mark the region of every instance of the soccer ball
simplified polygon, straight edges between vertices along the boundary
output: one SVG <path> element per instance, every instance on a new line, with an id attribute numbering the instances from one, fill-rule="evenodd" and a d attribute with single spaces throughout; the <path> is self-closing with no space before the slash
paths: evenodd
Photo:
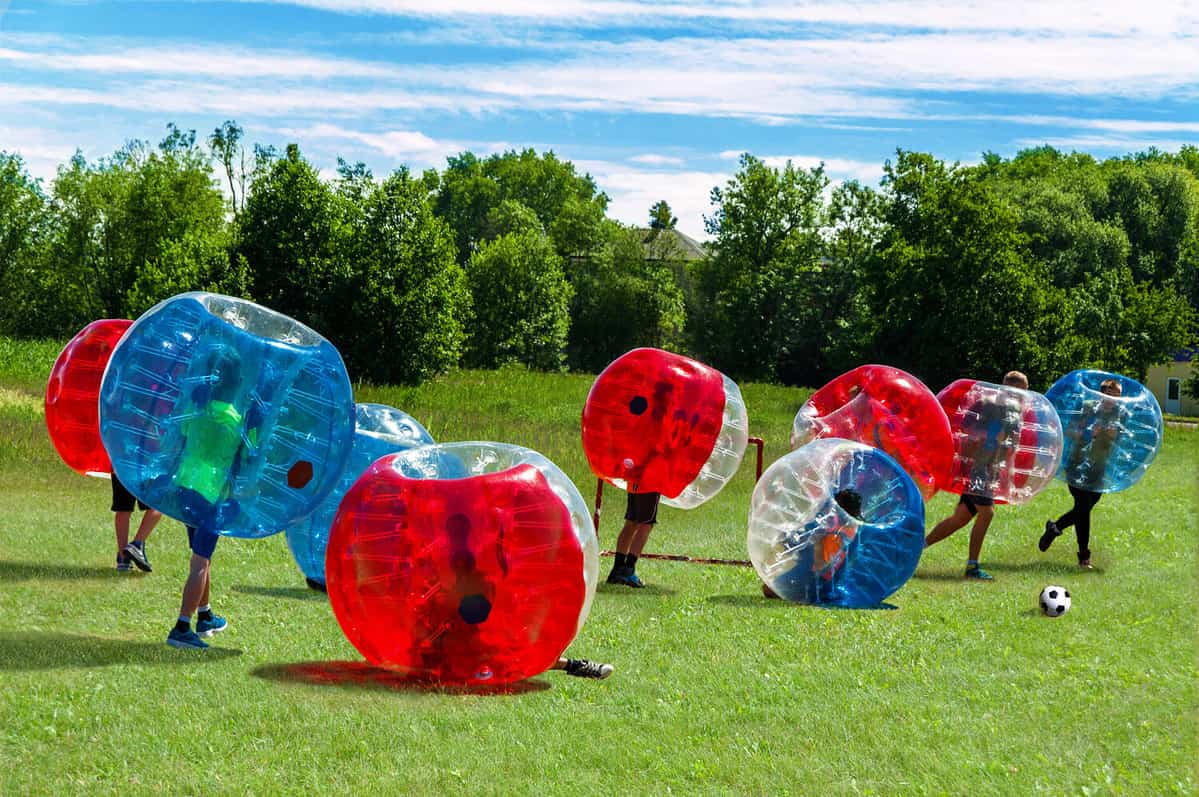
<path id="1" fill-rule="evenodd" d="M 1061 616 L 1069 610 L 1071 603 L 1070 592 L 1062 586 L 1050 585 L 1044 588 L 1040 595 L 1040 606 L 1043 613 L 1048 616 L 1053 617 Z"/>

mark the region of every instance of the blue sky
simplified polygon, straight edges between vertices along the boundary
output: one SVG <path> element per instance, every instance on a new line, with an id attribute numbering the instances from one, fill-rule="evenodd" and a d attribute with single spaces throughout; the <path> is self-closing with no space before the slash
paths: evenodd
<path id="1" fill-rule="evenodd" d="M 35 2 L 0 0 L 0 150 L 20 152 L 35 175 L 46 178 L 78 147 L 89 159 L 107 155 L 129 138 L 159 139 L 171 120 L 204 136 L 226 118 L 237 119 L 251 141 L 280 145 L 293 140 L 328 175 L 339 156 L 365 162 L 380 175 L 404 163 L 416 169 L 442 166 L 446 156 L 467 149 L 483 154 L 528 146 L 557 153 L 593 175 L 610 198 L 611 216 L 643 225 L 653 201 L 667 199 L 686 233 L 702 238 L 709 192 L 735 172 L 738 153 L 748 151 L 773 163 L 825 164 L 831 177 L 875 183 L 897 147 L 924 150 L 951 161 L 974 162 L 988 149 L 1006 156 L 1041 143 L 1107 156 L 1155 146 L 1170 150 L 1199 141 L 1199 3 L 1192 0 L 951 2 L 947 0 L 808 0 L 681 0 L 646 4 L 627 0 L 274 0 L 270 2 Z"/>

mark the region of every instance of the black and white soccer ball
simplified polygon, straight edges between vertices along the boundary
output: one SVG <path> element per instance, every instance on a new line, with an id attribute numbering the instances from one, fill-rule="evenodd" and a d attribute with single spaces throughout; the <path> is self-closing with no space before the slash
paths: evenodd
<path id="1" fill-rule="evenodd" d="M 1042 611 L 1046 616 L 1055 617 L 1061 616 L 1069 610 L 1071 603 L 1071 599 L 1069 591 L 1063 587 L 1054 585 L 1049 585 L 1042 590 L 1040 596 L 1040 606 Z"/>

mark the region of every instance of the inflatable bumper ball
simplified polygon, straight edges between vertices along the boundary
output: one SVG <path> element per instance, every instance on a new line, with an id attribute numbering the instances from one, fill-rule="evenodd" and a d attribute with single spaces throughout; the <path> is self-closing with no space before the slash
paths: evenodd
<path id="1" fill-rule="evenodd" d="M 423 426 L 408 414 L 387 405 L 360 403 L 356 405 L 356 421 L 354 439 L 348 463 L 339 481 L 314 512 L 286 530 L 286 540 L 295 561 L 307 579 L 320 584 L 325 584 L 325 559 L 330 530 L 341 500 L 352 485 L 374 461 L 386 455 L 433 443 L 433 438 Z"/>
<path id="2" fill-rule="evenodd" d="M 1064 449 L 1057 475 L 1071 486 L 1092 492 L 1105 493 L 1125 490 L 1138 482 L 1155 458 L 1162 444 L 1163 420 L 1158 401 L 1144 385 L 1128 377 L 1097 370 L 1075 370 L 1055 382 L 1046 395 L 1057 411 L 1063 427 Z"/>
<path id="3" fill-rule="evenodd" d="M 690 358 L 657 349 L 634 349 L 614 361 L 598 376 L 589 393 L 582 415 L 582 440 L 587 459 L 596 476 L 631 493 L 660 492 L 664 503 L 679 508 L 694 508 L 716 495 L 737 471 L 748 441 L 748 418 L 738 385 L 723 374 Z"/>
<path id="4" fill-rule="evenodd" d="M 1056 411 L 1042 394 L 1017 388 L 961 378 L 944 388 L 937 396 L 949 419 L 954 446 L 954 459 L 942 489 L 955 494 L 967 494 L 993 499 L 996 504 L 1019 504 L 1030 500 L 1051 481 L 1058 467 L 1062 452 L 1062 429 Z"/>
<path id="5" fill-rule="evenodd" d="M 101 440 L 98 406 L 102 376 L 114 349 L 133 322 L 121 319 L 106 319 L 92 322 L 71 339 L 58 356 L 51 370 L 45 396 L 45 418 L 51 440 L 60 456 L 69 467 L 84 475 L 106 478 L 112 473 L 110 460 Z"/>
<path id="6" fill-rule="evenodd" d="M 810 396 L 794 419 L 790 445 L 795 449 L 815 439 L 832 437 L 852 440 L 883 450 L 899 462 L 916 483 L 926 500 L 937 491 L 937 484 L 944 481 L 953 457 L 953 447 L 948 420 L 936 397 L 919 379 L 900 369 L 882 365 L 864 365 L 837 377 Z"/>
<path id="7" fill-rule="evenodd" d="M 167 515 L 195 527 L 238 537 L 262 537 L 277 533 L 314 510 L 340 479 L 353 442 L 354 408 L 348 375 L 336 349 L 316 332 L 287 317 L 247 301 L 215 294 L 189 293 L 170 298 L 148 311 L 131 326 L 112 356 L 102 382 L 99 429 L 117 476 L 135 496 Z"/>
<path id="8" fill-rule="evenodd" d="M 586 505 L 571 481 L 551 461 L 531 450 L 499 443 L 473 442 L 425 446 L 378 459 L 347 492 L 335 519 L 326 561 L 328 592 L 334 613 L 349 640 L 371 664 L 397 670 L 418 681 L 447 685 L 505 684 L 532 677 L 551 667 L 582 627 L 594 595 L 598 576 L 598 544 Z"/>
<path id="9" fill-rule="evenodd" d="M 762 581 L 783 599 L 810 604 L 860 608 L 878 606 L 913 575 L 924 547 L 924 502 L 915 483 L 897 461 L 879 449 L 852 441 L 830 438 L 811 442 L 777 460 L 764 472 L 753 492 L 749 517 L 748 545 L 750 559 Z"/>

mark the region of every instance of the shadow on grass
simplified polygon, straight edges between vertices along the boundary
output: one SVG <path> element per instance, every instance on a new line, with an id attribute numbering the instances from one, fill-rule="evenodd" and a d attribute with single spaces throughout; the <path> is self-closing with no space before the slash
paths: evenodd
<path id="1" fill-rule="evenodd" d="M 634 588 L 618 584 L 608 584 L 602 581 L 596 589 L 599 594 L 635 597 L 640 596 L 665 596 L 674 595 L 676 590 L 651 583 L 641 588 Z"/>
<path id="2" fill-rule="evenodd" d="M 242 654 L 241 650 L 219 647 L 198 651 L 173 649 L 162 642 L 138 642 L 59 632 L 0 632 L 0 671 L 27 671 L 77 667 L 103 667 L 126 664 L 142 664 L 193 665 L 211 663 Z"/>
<path id="3" fill-rule="evenodd" d="M 1090 573 L 1098 575 L 1105 571 L 1097 566 L 1091 570 L 1085 570 L 1072 563 L 1049 560 L 1034 560 L 1019 563 L 1004 562 L 984 563 L 983 569 L 996 573 L 1025 573 L 1040 574 L 1048 577 L 1067 576 Z M 939 570 L 918 570 L 912 578 L 919 580 L 936 581 L 952 581 L 973 582 L 978 580 L 964 578 L 964 569 L 955 569 L 949 571 Z"/>
<path id="4" fill-rule="evenodd" d="M 275 598 L 284 598 L 296 600 L 327 602 L 327 594 L 304 587 L 268 587 L 249 585 L 235 585 L 230 588 L 239 593 Z"/>
<path id="5" fill-rule="evenodd" d="M 882 603 L 875 606 L 865 607 L 845 607 L 839 606 L 806 604 L 778 599 L 770 599 L 758 594 L 731 594 L 710 596 L 706 599 L 710 603 L 745 608 L 753 608 L 757 609 L 779 607 L 785 607 L 790 610 L 835 611 L 859 611 L 898 610 L 898 606 L 887 603 Z"/>
<path id="6" fill-rule="evenodd" d="M 36 562 L 0 560 L 0 582 L 9 582 L 33 580 L 63 580 L 128 578 L 130 573 L 119 572 L 113 567 L 66 565 Z"/>
<path id="7" fill-rule="evenodd" d="M 549 684 L 540 680 L 527 680 L 511 684 L 450 687 L 413 679 L 400 673 L 373 666 L 364 662 L 348 661 L 323 661 L 264 665 L 250 671 L 253 676 L 278 682 L 357 689 L 394 691 L 422 694 L 477 695 L 516 695 L 543 691 L 550 688 Z"/>

